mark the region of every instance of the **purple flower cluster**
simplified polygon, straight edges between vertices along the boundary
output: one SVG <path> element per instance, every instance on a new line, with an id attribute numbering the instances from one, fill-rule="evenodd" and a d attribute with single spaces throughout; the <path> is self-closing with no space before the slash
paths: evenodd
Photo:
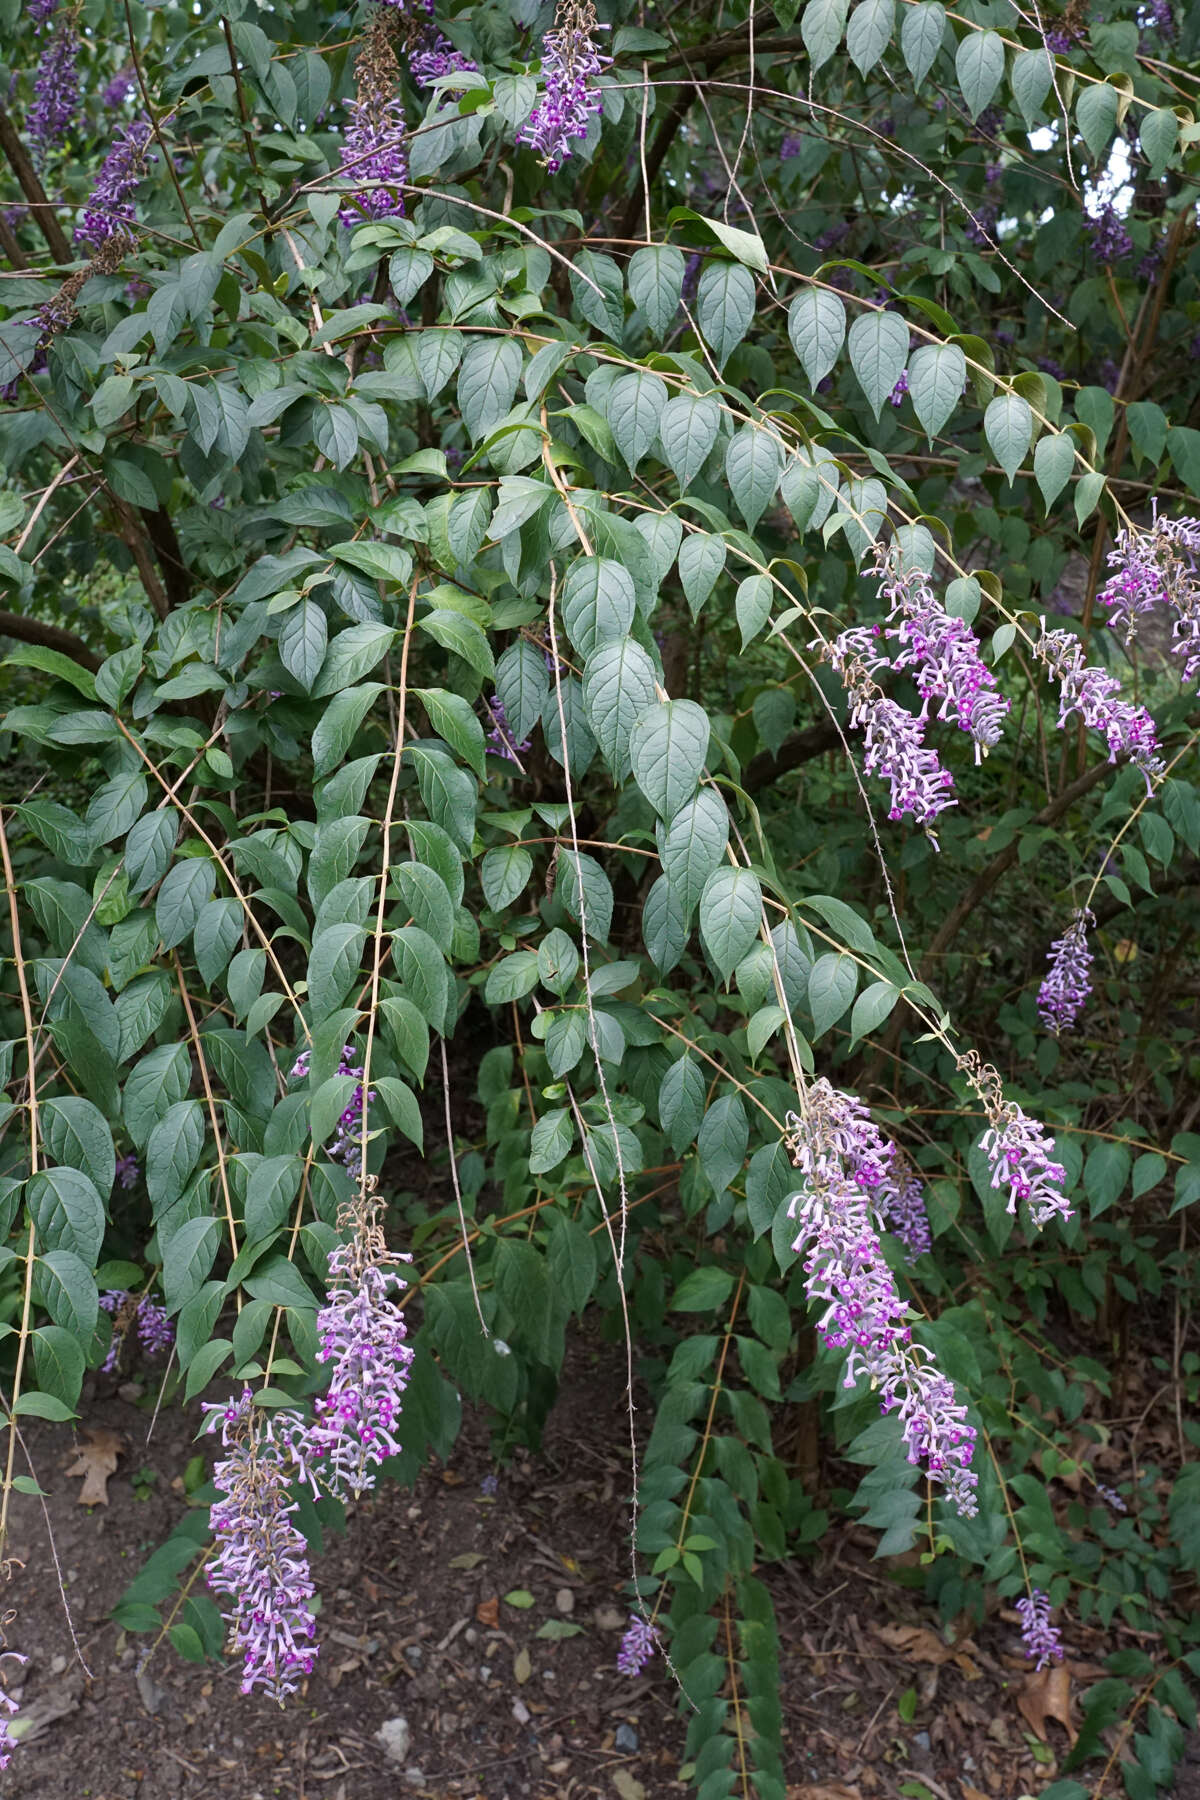
<path id="1" fill-rule="evenodd" d="M 1177 34 L 1177 26 L 1171 0 L 1150 0 L 1150 4 L 1141 15 L 1139 21 L 1145 31 L 1155 31 L 1165 41 L 1173 41 Z"/>
<path id="2" fill-rule="evenodd" d="M 1066 629 L 1046 630 L 1044 626 L 1034 650 L 1060 684 L 1059 729 L 1063 728 L 1071 716 L 1077 712 L 1087 727 L 1103 733 L 1109 748 L 1109 760 L 1115 763 L 1122 754 L 1143 772 L 1149 792 L 1163 765 L 1157 755 L 1157 736 L 1154 720 L 1145 707 L 1119 699 L 1121 683 L 1098 665 L 1086 665 L 1080 639 Z"/>
<path id="3" fill-rule="evenodd" d="M 411 50 L 409 57 L 410 72 L 417 87 L 429 87 L 440 78 L 459 73 L 475 72 L 477 68 L 476 63 L 457 50 L 441 32 L 431 29 L 422 36 L 418 45 Z"/>
<path id="4" fill-rule="evenodd" d="M 889 817 L 896 822 L 909 813 L 927 830 L 936 848 L 936 838 L 929 828 L 942 811 L 958 803 L 947 791 L 953 786 L 953 776 L 941 767 L 936 750 L 924 746 L 925 716 L 915 717 L 884 695 L 872 679 L 873 671 L 885 665 L 886 659 L 878 655 L 875 640 L 881 635 L 879 627 L 859 626 L 844 631 L 823 651 L 842 679 L 851 700 L 851 724 L 865 729 L 865 772 L 886 778 L 890 785 Z"/>
<path id="5" fill-rule="evenodd" d="M 206 1571 L 209 1586 L 232 1599 L 232 1610 L 224 1615 L 231 1627 L 232 1646 L 243 1655 L 243 1694 L 261 1684 L 280 1702 L 297 1689 L 301 1675 L 311 1672 L 316 1659 L 315 1622 L 308 1604 L 315 1594 L 305 1540 L 294 1522 L 296 1507 L 289 1491 L 303 1427 L 299 1415 L 284 1408 L 268 1416 L 261 1408 L 256 1413 L 248 1386 L 239 1399 L 207 1407 L 206 1430 L 220 1429 L 222 1446 L 229 1454 L 214 1467 L 213 1478 L 219 1492 L 210 1516 L 218 1547 Z"/>
<path id="6" fill-rule="evenodd" d="M 348 228 L 368 220 L 404 215 L 403 189 L 409 169 L 405 145 L 406 121 L 398 92 L 399 68 L 392 42 L 393 22 L 386 5 L 377 9 L 355 67 L 356 96 L 349 106 L 350 118 L 345 130 L 342 172 L 358 185 L 338 215 Z"/>
<path id="7" fill-rule="evenodd" d="M 853 1387 L 862 1372 L 879 1392 L 881 1411 L 898 1413 L 910 1464 L 923 1465 L 964 1518 L 975 1515 L 977 1476 L 971 1468 L 975 1436 L 951 1384 L 913 1341 L 906 1308 L 882 1254 L 879 1232 L 883 1225 L 880 1190 L 887 1188 L 896 1148 L 881 1135 L 863 1104 L 820 1077 L 807 1091 L 804 1116 L 789 1115 L 788 1147 L 802 1177 L 802 1187 L 788 1199 L 788 1215 L 798 1223 L 793 1249 L 803 1257 L 808 1296 L 826 1306 L 817 1327 L 826 1346 L 848 1350 L 844 1386 Z"/>
<path id="8" fill-rule="evenodd" d="M 990 1185 L 994 1190 L 1008 1186 L 1007 1212 L 1015 1214 L 1018 1202 L 1027 1203 L 1032 1224 L 1040 1228 L 1053 1218 L 1068 1219 L 1073 1212 L 1060 1186 L 1066 1181 L 1066 1167 L 1052 1160 L 1056 1142 L 1038 1122 L 1028 1117 L 1019 1105 L 999 1098 L 988 1105 L 989 1125 L 979 1142 L 991 1171 Z"/>
<path id="9" fill-rule="evenodd" d="M 149 1297 L 148 1293 L 136 1295 L 124 1290 L 109 1290 L 99 1296 L 99 1306 L 113 1317 L 113 1337 L 101 1369 L 108 1374 L 116 1370 L 123 1347 L 135 1326 L 138 1343 L 144 1352 L 153 1355 L 170 1349 L 174 1343 L 174 1328 L 164 1308 Z"/>
<path id="10" fill-rule="evenodd" d="M 628 1626 L 623 1636 L 617 1659 L 617 1671 L 623 1675 L 633 1677 L 640 1675 L 655 1653 L 658 1646 L 658 1631 L 644 1616 L 631 1612 Z"/>
<path id="11" fill-rule="evenodd" d="M 343 1046 L 336 1074 L 355 1077 L 358 1083 L 347 1106 L 340 1115 L 328 1153 L 331 1160 L 342 1162 L 348 1168 L 353 1168 L 360 1160 L 364 1125 L 364 1068 L 353 1061 L 356 1054 L 353 1044 L 348 1043 Z M 305 1050 L 298 1057 L 290 1072 L 292 1079 L 305 1079 L 309 1072 L 312 1052 Z M 377 1099 L 372 1089 L 365 1097 L 367 1104 Z"/>
<path id="12" fill-rule="evenodd" d="M 78 69 L 79 38 L 75 14 L 68 14 L 56 27 L 41 55 L 34 77 L 34 98 L 27 116 L 27 127 L 32 144 L 35 166 L 41 167 L 51 149 L 60 143 L 76 119 L 80 105 L 80 87 Z"/>
<path id="13" fill-rule="evenodd" d="M 146 172 L 150 156 L 151 126 L 139 118 L 120 130 L 105 158 L 75 236 L 76 245 L 92 253 L 109 240 L 128 238 L 136 215 L 132 197 Z"/>
<path id="14" fill-rule="evenodd" d="M 1089 236 L 1092 256 L 1099 262 L 1108 265 L 1120 262 L 1133 252 L 1133 243 L 1122 219 L 1110 202 L 1095 216 L 1084 221 Z"/>
<path id="15" fill-rule="evenodd" d="M 57 9 L 60 0 L 27 0 L 26 10 L 30 19 L 34 22 L 35 30 L 40 31 L 43 25 L 47 23 Z"/>
<path id="16" fill-rule="evenodd" d="M 487 736 L 487 747 L 493 753 L 513 763 L 519 763 L 519 757 L 530 749 L 531 740 L 517 741 L 507 720 L 505 706 L 498 696 L 494 695 L 485 702 L 490 727 Z"/>
<path id="17" fill-rule="evenodd" d="M 307 1434 L 306 1451 L 335 1495 L 357 1497 L 374 1485 L 377 1465 L 401 1449 L 395 1431 L 414 1353 L 407 1344 L 404 1317 L 388 1290 L 408 1285 L 396 1271 L 375 1212 L 362 1218 L 353 1237 L 330 1253 L 327 1301 L 317 1318 L 318 1360 L 333 1367 L 328 1392 L 314 1401 L 314 1421 Z"/>
<path id="18" fill-rule="evenodd" d="M 11 1760 L 12 1751 L 17 1747 L 18 1741 L 13 1734 L 10 1721 L 19 1710 L 18 1703 L 12 1699 L 5 1689 L 0 1688 L 0 1770 L 7 1768 Z M 28 1657 L 15 1651 L 1 1650 L 0 1657 L 13 1659 L 23 1666 L 27 1663 Z"/>
<path id="19" fill-rule="evenodd" d="M 543 41 L 542 94 L 519 134 L 519 140 L 537 150 L 551 174 L 559 169 L 571 153 L 573 143 L 586 137 L 590 120 L 601 112 L 601 96 L 590 83 L 613 59 L 600 54 L 593 35 L 599 28 L 592 0 L 560 0 L 554 28 L 547 33 Z"/>
<path id="20" fill-rule="evenodd" d="M 924 1200 L 924 1185 L 912 1169 L 898 1157 L 876 1193 L 886 1228 L 904 1245 L 906 1262 L 911 1264 L 932 1248 L 932 1237 Z"/>
<path id="21" fill-rule="evenodd" d="M 130 1152 L 123 1155 L 116 1160 L 115 1171 L 115 1178 L 123 1189 L 128 1190 L 134 1187 L 140 1177 L 140 1167 L 135 1153 Z"/>
<path id="22" fill-rule="evenodd" d="M 889 396 L 890 404 L 894 407 L 898 408 L 902 405 L 904 397 L 910 392 L 908 373 L 906 368 L 901 373 Z"/>
<path id="23" fill-rule="evenodd" d="M 1188 686 L 1200 672 L 1200 520 L 1188 516 L 1174 521 L 1159 517 L 1156 510 L 1150 530 L 1123 525 L 1107 558 L 1113 573 L 1098 596 L 1108 610 L 1110 627 L 1122 633 L 1126 645 L 1134 638 L 1139 618 L 1161 605 L 1173 612 L 1172 653 L 1183 661 L 1182 680 Z"/>
<path id="24" fill-rule="evenodd" d="M 113 76 L 101 93 L 101 103 L 106 109 L 114 110 L 123 105 L 137 87 L 137 80 L 135 71 L 131 65 L 126 65 Z"/>
<path id="25" fill-rule="evenodd" d="M 976 761 L 998 741 L 1011 703 L 996 691 L 996 678 L 983 662 L 978 641 L 966 622 L 948 614 L 919 569 L 905 570 L 896 551 L 877 548 L 873 571 L 879 579 L 879 594 L 890 606 L 886 636 L 897 640 L 902 649 L 891 665 L 899 672 L 910 668 L 925 705 L 922 718 L 936 699 L 938 719 L 950 719 L 974 740 Z"/>
<path id="26" fill-rule="evenodd" d="M 969 242 L 979 247 L 989 247 L 993 241 L 999 217 L 999 209 L 991 204 L 979 208 L 977 212 L 969 214 L 965 234 Z"/>
<path id="27" fill-rule="evenodd" d="M 781 141 L 779 153 L 781 160 L 792 160 L 801 154 L 803 147 L 803 140 L 799 135 L 792 133 L 786 133 Z"/>
<path id="28" fill-rule="evenodd" d="M 1045 1028 L 1056 1036 L 1074 1026 L 1092 990 L 1089 972 L 1094 957 L 1087 944 L 1088 926 L 1095 921 L 1090 911 L 1081 908 L 1076 914 L 1063 936 L 1054 942 L 1049 953 L 1050 968 L 1041 985 L 1037 1003 L 1039 1015 Z"/>
<path id="29" fill-rule="evenodd" d="M 1021 1634 L 1026 1656 L 1035 1661 L 1035 1668 L 1040 1671 L 1052 1661 L 1062 1661 L 1063 1655 L 1060 1630 L 1050 1623 L 1052 1609 L 1047 1594 L 1035 1588 L 1029 1595 L 1016 1600 L 1015 1607 L 1021 1619 Z"/>
<path id="30" fill-rule="evenodd" d="M 1118 1491 L 1112 1488 L 1096 1482 L 1096 1491 L 1099 1496 L 1111 1510 L 1119 1514 L 1125 1514 L 1128 1509 L 1125 1501 Z"/>

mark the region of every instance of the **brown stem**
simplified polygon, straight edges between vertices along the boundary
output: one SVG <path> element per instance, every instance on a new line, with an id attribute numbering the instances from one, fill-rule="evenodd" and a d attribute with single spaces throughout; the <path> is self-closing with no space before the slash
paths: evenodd
<path id="1" fill-rule="evenodd" d="M 5 636 L 58 651 L 70 657 L 93 674 L 100 668 L 102 659 L 93 653 L 75 633 L 32 617 L 0 610 L 0 636 Z"/>
<path id="2" fill-rule="evenodd" d="M 742 777 L 741 786 L 748 793 L 753 793 L 772 783 L 781 776 L 839 745 L 843 741 L 837 725 L 830 720 L 809 726 L 785 740 L 777 754 L 765 751 L 754 757 L 748 765 Z"/>
<path id="3" fill-rule="evenodd" d="M 695 96 L 695 84 L 689 81 L 681 90 L 660 125 L 647 157 L 646 166 L 646 189 L 652 183 L 659 170 Z M 641 216 L 643 204 L 648 204 L 645 192 L 639 188 L 631 191 L 619 228 L 621 236 L 627 239 L 634 236 Z"/>
<path id="4" fill-rule="evenodd" d="M 21 248 L 15 234 L 2 213 L 0 213 L 0 249 L 13 268 L 20 271 L 27 271 L 31 267 Z"/>
<path id="5" fill-rule="evenodd" d="M 167 603 L 172 610 L 185 604 L 191 596 L 192 579 L 185 563 L 173 522 L 165 511 L 154 512 L 142 507 L 140 514 L 162 572 Z"/>
<path id="6" fill-rule="evenodd" d="M 269 217 L 268 205 L 261 183 L 261 174 L 250 124 L 250 118 L 229 19 L 223 17 L 221 22 L 235 84 L 244 141 L 258 188 L 261 209 L 264 217 Z"/>
<path id="7" fill-rule="evenodd" d="M 41 231 L 56 262 L 67 265 L 73 260 L 71 248 L 19 135 L 4 109 L 0 106 L 0 145 L 25 195 L 32 214 Z"/>

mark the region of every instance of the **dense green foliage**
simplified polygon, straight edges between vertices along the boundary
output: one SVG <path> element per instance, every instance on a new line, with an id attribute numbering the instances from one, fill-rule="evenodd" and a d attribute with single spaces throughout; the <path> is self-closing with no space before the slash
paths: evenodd
<path id="1" fill-rule="evenodd" d="M 69 1417 L 110 1343 L 100 1290 L 155 1288 L 176 1320 L 179 1399 L 250 1380 L 268 1404 L 317 1389 L 314 1320 L 341 1203 L 377 1177 L 394 1243 L 413 1253 L 417 1353 L 396 1477 L 451 1449 L 465 1396 L 493 1409 L 499 1448 L 539 1440 L 574 1319 L 591 1307 L 644 1391 L 631 1447 L 635 1577 L 687 1698 L 685 1762 L 701 1798 L 785 1792 L 769 1563 L 805 1554 L 857 1512 L 952 1622 L 1044 1588 L 1060 1614 L 1155 1633 L 1092 1690 L 1073 1767 L 1113 1746 L 1133 1800 L 1163 1790 L 1195 1713 L 1200 1496 L 1191 1210 L 1199 1199 L 1196 704 L 1153 632 L 1126 655 L 1094 603 L 1114 534 L 1127 519 L 1198 510 L 1200 277 L 1195 198 L 1200 12 L 1171 39 L 1124 3 L 1093 24 L 1073 4 L 1057 60 L 1009 0 L 906 3 L 828 0 L 610 15 L 602 117 L 554 175 L 516 137 L 534 102 L 545 7 L 489 0 L 438 22 L 479 68 L 419 91 L 396 40 L 410 134 L 403 215 L 356 222 L 342 134 L 370 6 L 81 7 L 84 107 L 36 172 L 19 147 L 42 39 L 6 0 L 13 176 L 44 185 L 46 209 L 9 213 L 0 349 L 5 694 L 2 836 L 13 910 L 4 923 L 3 1382 L 14 1416 Z M 979 1429 L 979 1516 L 948 1514 L 871 1394 L 815 1336 L 785 1203 L 797 1184 L 783 1130 L 811 1074 L 861 1095 L 923 1175 L 935 1247 L 910 1269 L 887 1241 L 917 1326 Z M 881 611 L 862 558 L 882 531 L 975 628 L 1012 707 L 1000 743 L 979 763 L 947 724 L 929 730 L 958 786 L 937 838 L 890 819 L 819 643 Z M 1075 1215 L 1038 1235 L 1006 1211 L 978 1147 L 985 1120 L 962 1059 L 974 1048 L 1055 1136 Z M 1153 710 L 1168 771 L 1152 789 L 1074 720 L 1060 731 L 1037 620 L 1052 613 Z M 207 1525 L 202 1507 L 131 1589 L 120 1617 L 197 1657 L 221 1651 L 217 1609 L 189 1587 Z M 137 194 L 136 241 L 91 265 L 68 242 L 114 129 L 151 107 L 157 153 Z M 1047 1036 L 1034 1006 L 1049 944 L 1090 903 L 1097 991 L 1074 1034 Z M 327 1154 L 355 1083 L 338 1062 L 353 1042 L 376 1095 L 362 1168 Z M 1100 246 L 1083 188 L 1125 181 L 1131 249 Z M 1129 1369 L 1147 1367 L 1154 1453 L 1130 1434 Z M 100 92 L 135 57 L 137 85 L 115 115 Z M 494 692 L 520 751 L 497 755 Z M 141 1178 L 116 1185 L 116 1157 L 135 1154 Z"/>

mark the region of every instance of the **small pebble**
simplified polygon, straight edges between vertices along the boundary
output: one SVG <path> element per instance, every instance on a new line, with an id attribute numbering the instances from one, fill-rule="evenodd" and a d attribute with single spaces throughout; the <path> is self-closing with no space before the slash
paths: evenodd
<path id="1" fill-rule="evenodd" d="M 409 1751 L 411 1736 L 411 1729 L 407 1720 L 402 1716 L 397 1716 L 384 1722 L 375 1735 L 376 1741 L 382 1745 L 389 1760 L 396 1763 L 403 1763 Z"/>
<path id="2" fill-rule="evenodd" d="M 639 1740 L 637 1732 L 625 1722 L 616 1728 L 614 1739 L 616 1748 L 621 1751 L 632 1752 L 638 1749 Z"/>
<path id="3" fill-rule="evenodd" d="M 492 1671 L 491 1666 L 485 1664 L 480 1666 L 479 1673 L 479 1678 L 482 1683 L 486 1683 L 490 1678 Z"/>
<path id="4" fill-rule="evenodd" d="M 558 1612 L 564 1615 L 569 1615 L 573 1613 L 575 1604 L 575 1597 L 573 1591 L 568 1588 L 562 1588 L 555 1593 L 555 1605 Z"/>
<path id="5" fill-rule="evenodd" d="M 916 1747 L 926 1751 L 930 1750 L 931 1746 L 931 1739 L 928 1731 L 923 1730 L 916 1733 L 913 1740 Z"/>

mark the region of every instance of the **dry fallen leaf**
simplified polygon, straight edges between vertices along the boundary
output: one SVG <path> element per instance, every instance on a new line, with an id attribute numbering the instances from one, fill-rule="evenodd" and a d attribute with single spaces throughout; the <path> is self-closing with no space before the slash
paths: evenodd
<path id="1" fill-rule="evenodd" d="M 986 1794 L 978 1788 L 965 1781 L 960 1779 L 960 1784 L 963 1800 L 992 1800 L 992 1797 Z"/>
<path id="2" fill-rule="evenodd" d="M 449 1567 L 453 1569 L 472 1570 L 485 1560 L 484 1554 L 476 1552 L 464 1552 L 450 1559 Z"/>
<path id="3" fill-rule="evenodd" d="M 78 1503 L 84 1505 L 108 1505 L 107 1482 L 116 1469 L 119 1458 L 123 1451 L 123 1440 L 120 1435 L 106 1429 L 88 1429 L 85 1434 L 87 1441 L 78 1445 L 75 1460 L 66 1470 L 67 1477 L 83 1477 Z"/>
<path id="4" fill-rule="evenodd" d="M 529 1681 L 532 1673 L 531 1659 L 527 1649 L 522 1648 L 517 1654 L 514 1660 L 514 1677 L 519 1685 L 523 1685 Z"/>
<path id="5" fill-rule="evenodd" d="M 862 1800 L 861 1791 L 857 1786 L 849 1787 L 840 1783 L 790 1786 L 787 1789 L 787 1800 Z"/>
<path id="6" fill-rule="evenodd" d="M 1038 1738 L 1044 1742 L 1048 1741 L 1045 1727 L 1047 1718 L 1053 1719 L 1065 1728 L 1070 1744 L 1074 1744 L 1077 1734 L 1071 1714 L 1070 1673 L 1062 1665 L 1055 1665 L 1029 1675 L 1017 1699 L 1018 1709 Z"/>
<path id="7" fill-rule="evenodd" d="M 645 1800 L 645 1786 L 625 1769 L 619 1768 L 612 1772 L 612 1781 L 621 1800 Z"/>
<path id="8" fill-rule="evenodd" d="M 874 1628 L 878 1636 L 892 1648 L 912 1661 L 920 1663 L 943 1664 L 956 1656 L 955 1648 L 947 1645 L 931 1631 L 923 1627 L 899 1625 L 887 1625 Z"/>
<path id="9" fill-rule="evenodd" d="M 494 1596 L 480 1602 L 476 1608 L 476 1620 L 486 1627 L 498 1628 L 499 1610 L 499 1596 Z"/>

